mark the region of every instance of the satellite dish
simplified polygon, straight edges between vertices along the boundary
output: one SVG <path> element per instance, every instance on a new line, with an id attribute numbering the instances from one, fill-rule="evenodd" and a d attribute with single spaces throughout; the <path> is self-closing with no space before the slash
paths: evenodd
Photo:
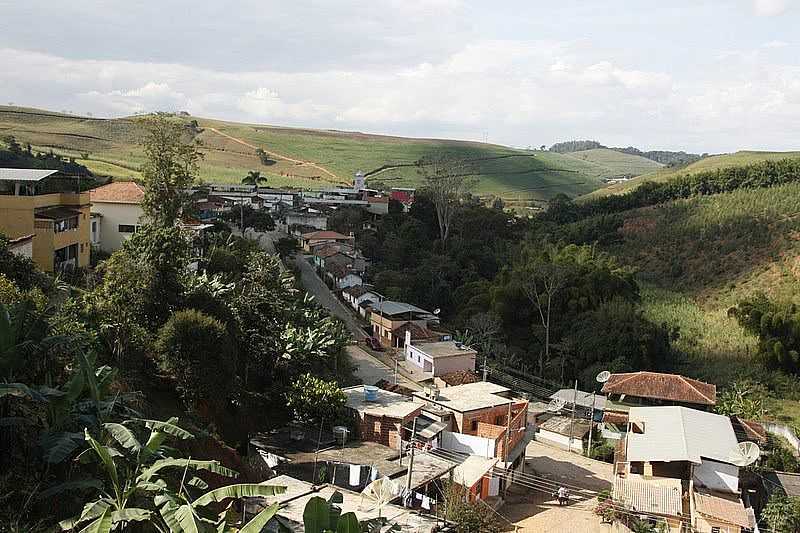
<path id="1" fill-rule="evenodd" d="M 760 456 L 760 450 L 757 444 L 748 441 L 739 443 L 737 447 L 732 450 L 729 454 L 729 459 L 732 464 L 741 467 L 747 466 L 755 462 Z"/>
<path id="2" fill-rule="evenodd" d="M 433 312 L 434 315 L 436 315 L 440 314 L 441 310 L 440 308 L 436 308 Z"/>
<path id="3" fill-rule="evenodd" d="M 566 404 L 565 400 L 561 398 L 554 398 L 549 402 L 547 409 L 548 412 L 559 412 L 563 409 Z"/>
<path id="4" fill-rule="evenodd" d="M 380 511 L 383 507 L 387 505 L 401 493 L 400 487 L 387 477 L 383 477 L 373 481 L 364 488 L 361 494 L 361 501 L 359 506 L 362 510 L 373 511 Z"/>
<path id="5" fill-rule="evenodd" d="M 596 377 L 596 381 L 600 383 L 604 383 L 608 381 L 612 374 L 608 371 L 601 371 Z"/>

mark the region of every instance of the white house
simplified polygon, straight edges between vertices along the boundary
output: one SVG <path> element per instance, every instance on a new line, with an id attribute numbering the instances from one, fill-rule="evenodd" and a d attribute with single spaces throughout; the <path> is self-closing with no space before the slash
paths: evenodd
<path id="1" fill-rule="evenodd" d="M 406 331 L 405 352 L 405 358 L 408 363 L 415 366 L 431 377 L 437 377 L 460 371 L 475 371 L 477 352 L 461 343 L 450 340 L 435 342 L 427 342 L 412 344 L 410 331 Z"/>
<path id="2" fill-rule="evenodd" d="M 141 205 L 144 195 L 144 189 L 138 184 L 132 181 L 115 181 L 106 185 L 90 190 L 91 202 L 92 243 L 95 239 L 101 250 L 110 253 L 119 249 L 122 245 L 143 223 L 144 214 Z"/>
<path id="3" fill-rule="evenodd" d="M 342 295 L 345 301 L 349 303 L 352 308 L 357 311 L 361 309 L 360 304 L 366 301 L 374 303 L 380 302 L 384 299 L 383 296 L 376 291 L 369 285 L 356 285 L 343 290 Z"/>

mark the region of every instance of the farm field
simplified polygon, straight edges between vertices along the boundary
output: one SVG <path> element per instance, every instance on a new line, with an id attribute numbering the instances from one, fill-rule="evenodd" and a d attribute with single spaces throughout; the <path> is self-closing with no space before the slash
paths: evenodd
<path id="1" fill-rule="evenodd" d="M 406 138 L 327 130 L 314 130 L 229 122 L 195 117 L 182 116 L 175 119 L 188 123 L 197 120 L 196 139 L 202 143 L 203 160 L 200 165 L 199 178 L 207 182 L 237 182 L 251 170 L 258 170 L 269 179 L 270 185 L 306 188 L 318 188 L 351 183 L 353 174 L 360 170 L 367 174 L 369 185 L 374 187 L 417 186 L 422 182 L 413 163 L 424 157 L 444 154 L 471 161 L 476 173 L 476 193 L 488 198 L 498 196 L 512 204 L 546 201 L 560 192 L 574 197 L 586 194 L 601 187 L 603 178 L 619 174 L 616 168 L 592 160 L 549 152 L 521 150 L 493 144 L 450 140 Z M 68 115 L 41 110 L 0 106 L 0 136 L 13 135 L 23 144 L 30 143 L 34 150 L 55 152 L 75 159 L 97 173 L 123 179 L 138 179 L 143 156 L 138 143 L 142 131 L 134 118 L 103 119 Z M 269 159 L 265 165 L 255 152 L 259 148 L 267 152 Z"/>
<path id="2" fill-rule="evenodd" d="M 740 151 L 735 153 L 710 156 L 685 166 L 677 167 L 665 167 L 642 174 L 626 182 L 614 184 L 595 190 L 582 198 L 588 199 L 615 194 L 623 194 L 635 188 L 644 183 L 652 181 L 657 182 L 668 181 L 678 176 L 731 167 L 740 166 L 767 160 L 778 160 L 788 158 L 800 158 L 800 151 L 784 152 Z"/>
<path id="3" fill-rule="evenodd" d="M 568 153 L 564 155 L 578 159 L 605 168 L 610 175 L 607 177 L 622 176 L 638 176 L 664 167 L 664 165 L 655 161 L 636 155 L 628 154 L 605 148 L 594 149 Z"/>

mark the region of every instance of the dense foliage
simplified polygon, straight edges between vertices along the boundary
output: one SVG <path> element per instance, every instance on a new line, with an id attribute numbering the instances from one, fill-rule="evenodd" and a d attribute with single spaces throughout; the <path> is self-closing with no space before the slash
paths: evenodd
<path id="1" fill-rule="evenodd" d="M 549 151 L 560 153 L 567 153 L 588 150 L 592 149 L 605 148 L 602 144 L 597 141 L 591 140 L 573 140 L 553 144 L 549 149 Z"/>
<path id="2" fill-rule="evenodd" d="M 0 167 L 13 168 L 25 168 L 55 170 L 60 171 L 64 174 L 72 176 L 84 176 L 89 177 L 93 175 L 85 166 L 75 162 L 74 158 L 66 159 L 59 155 L 54 154 L 53 151 L 35 153 L 29 143 L 23 148 L 13 136 L 7 136 L 2 139 L 7 149 L 0 149 Z"/>
<path id="3" fill-rule="evenodd" d="M 615 213 L 659 204 L 677 199 L 735 191 L 739 189 L 750 189 L 771 187 L 800 180 L 800 159 L 785 159 L 777 161 L 765 161 L 745 166 L 726 168 L 677 177 L 665 182 L 647 182 L 627 193 L 619 195 L 611 195 L 576 204 L 561 196 L 554 198 L 547 211 L 541 215 L 542 220 L 560 223 L 573 222 L 592 216 Z"/>
<path id="4" fill-rule="evenodd" d="M 336 382 L 321 379 L 308 373 L 300 376 L 292 383 L 286 394 L 287 405 L 292 412 L 296 421 L 306 421 L 317 424 L 325 422 L 330 424 L 343 414 L 343 409 L 346 402 L 346 396 Z"/>
<path id="5" fill-rule="evenodd" d="M 770 498 L 762 513 L 762 519 L 771 531 L 780 532 L 800 531 L 800 498 L 792 497 L 788 497 L 776 491 Z"/>
<path id="6" fill-rule="evenodd" d="M 613 147 L 612 150 L 623 153 L 640 156 L 663 164 L 667 166 L 671 166 L 686 165 L 699 160 L 708 155 L 707 154 L 701 155 L 689 153 L 682 151 L 663 151 L 659 150 L 647 151 L 642 151 L 634 147 L 627 147 L 623 148 Z"/>
<path id="7" fill-rule="evenodd" d="M 767 368 L 778 369 L 795 374 L 800 373 L 800 311 L 795 304 L 771 301 L 765 294 L 759 293 L 740 302 L 738 306 L 732 308 L 730 312 L 745 330 L 759 338 L 758 353 Z"/>

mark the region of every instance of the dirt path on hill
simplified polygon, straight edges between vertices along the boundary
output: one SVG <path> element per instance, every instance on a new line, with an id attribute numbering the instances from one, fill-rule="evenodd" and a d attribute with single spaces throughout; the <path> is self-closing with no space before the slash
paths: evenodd
<path id="1" fill-rule="evenodd" d="M 279 159 L 310 167 L 315 169 L 332 178 L 338 183 L 345 183 L 345 181 L 341 178 L 327 169 L 313 162 L 297 159 L 277 153 L 273 151 L 268 151 L 269 155 Z M 231 140 L 237 143 L 255 150 L 259 149 L 259 147 L 220 131 L 216 128 L 203 126 L 205 130 L 211 131 L 221 136 Z"/>

